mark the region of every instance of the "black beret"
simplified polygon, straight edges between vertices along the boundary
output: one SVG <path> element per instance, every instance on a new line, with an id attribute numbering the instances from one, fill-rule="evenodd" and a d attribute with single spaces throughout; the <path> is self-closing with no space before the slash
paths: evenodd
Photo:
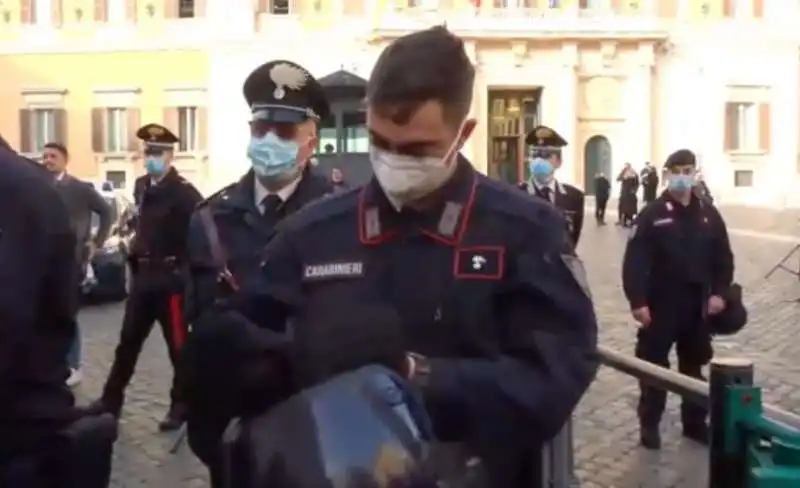
<path id="1" fill-rule="evenodd" d="M 254 119 L 263 120 L 275 123 L 299 123 L 309 119 L 319 120 L 329 116 L 330 108 L 323 88 L 308 70 L 297 64 L 286 60 L 276 60 L 264 64 L 254 70 L 245 80 L 243 88 L 244 96 L 253 113 Z"/>
<path id="2" fill-rule="evenodd" d="M 665 163 L 664 166 L 666 168 L 686 166 L 696 166 L 697 163 L 695 154 L 690 149 L 680 149 L 670 154 Z"/>

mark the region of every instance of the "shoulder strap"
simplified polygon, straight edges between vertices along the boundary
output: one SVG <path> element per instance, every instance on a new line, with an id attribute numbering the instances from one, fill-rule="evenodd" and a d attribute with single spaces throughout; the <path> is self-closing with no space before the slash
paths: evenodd
<path id="1" fill-rule="evenodd" d="M 224 248 L 220 240 L 218 230 L 210 208 L 207 204 L 198 210 L 200 219 L 209 244 L 209 248 L 213 264 L 217 269 L 219 273 L 219 278 L 227 283 L 234 291 L 239 289 L 234 277 L 227 266 L 227 256 Z"/>

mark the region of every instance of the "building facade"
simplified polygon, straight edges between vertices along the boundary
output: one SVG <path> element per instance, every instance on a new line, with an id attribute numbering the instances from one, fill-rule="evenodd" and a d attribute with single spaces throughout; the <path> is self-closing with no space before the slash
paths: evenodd
<path id="1" fill-rule="evenodd" d="M 640 168 L 646 160 L 659 165 L 671 151 L 685 146 L 697 152 L 707 181 L 720 201 L 784 207 L 800 205 L 800 132 L 800 32 L 794 26 L 800 18 L 800 3 L 787 0 L 399 0 L 152 0 L 98 0 L 86 7 L 83 0 L 21 0 L 17 10 L 2 9 L 11 0 L 0 0 L 0 69 L 10 74 L 0 88 L 1 101 L 12 110 L 0 112 L 0 131 L 31 154 L 46 137 L 65 138 L 86 177 L 134 176 L 141 166 L 130 140 L 110 142 L 124 118 L 127 128 L 144 121 L 165 122 L 187 138 L 178 163 L 207 192 L 234 180 L 246 170 L 247 121 L 249 114 L 241 93 L 242 82 L 251 70 L 266 60 L 284 58 L 299 62 L 320 78 L 341 69 L 366 79 L 384 45 L 403 34 L 441 23 L 463 37 L 477 73 L 472 113 L 480 125 L 463 151 L 479 169 L 493 176 L 515 182 L 526 176 L 524 133 L 539 122 L 554 127 L 569 141 L 560 178 L 590 190 L 593 175 L 599 170 L 615 177 L 626 161 Z M 324 124 L 319 146 L 347 152 L 366 152 L 368 145 L 363 113 L 345 114 L 346 136 L 337 138 Z M 91 23 L 76 14 L 83 7 L 94 16 Z M 35 112 L 46 105 L 52 112 Z"/>

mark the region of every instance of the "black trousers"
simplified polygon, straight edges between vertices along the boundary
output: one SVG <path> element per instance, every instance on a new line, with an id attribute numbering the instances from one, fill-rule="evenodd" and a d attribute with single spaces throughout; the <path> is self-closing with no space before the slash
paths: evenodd
<path id="1" fill-rule="evenodd" d="M 173 404 L 183 402 L 181 369 L 177 367 L 179 352 L 187 333 L 187 327 L 182 318 L 182 297 L 179 277 L 172 272 L 143 270 L 135 273 L 132 280 L 131 289 L 126 305 L 119 342 L 116 348 L 114 360 L 103 391 L 103 399 L 108 405 L 121 407 L 124 397 L 124 391 L 130 382 L 143 345 L 150 333 L 155 322 L 159 323 L 164 338 L 167 344 L 169 357 L 173 367 L 173 378 L 170 396 Z"/>
<path id="2" fill-rule="evenodd" d="M 606 208 L 608 203 L 608 199 L 597 199 L 595 209 L 595 217 L 598 222 L 604 222 L 605 218 Z"/>
<path id="3" fill-rule="evenodd" d="M 675 344 L 679 373 L 703 380 L 702 367 L 709 362 L 713 354 L 710 336 L 705 321 L 703 293 L 699 292 L 695 296 L 684 296 L 666 303 L 660 303 L 651 307 L 651 323 L 646 327 L 642 327 L 638 330 L 635 351 L 636 357 L 666 368 L 670 367 L 669 352 Z M 641 424 L 649 426 L 657 426 L 660 421 L 666 405 L 667 391 L 640 383 L 640 395 L 638 409 L 638 414 Z M 696 426 L 705 422 L 707 409 L 684 400 L 681 405 L 681 419 L 684 426 Z"/>

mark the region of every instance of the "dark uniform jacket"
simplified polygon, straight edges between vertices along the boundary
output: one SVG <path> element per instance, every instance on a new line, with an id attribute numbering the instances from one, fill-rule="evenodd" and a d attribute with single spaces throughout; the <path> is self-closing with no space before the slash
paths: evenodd
<path id="1" fill-rule="evenodd" d="M 645 208 L 637 218 L 627 245 L 623 262 L 623 285 L 626 296 L 632 309 L 653 305 L 657 301 L 691 287 L 716 295 L 724 295 L 732 284 L 734 273 L 734 259 L 725 223 L 719 211 L 713 206 L 693 194 L 690 205 L 684 206 L 673 199 L 669 192 L 664 192 L 659 198 Z"/>
<path id="2" fill-rule="evenodd" d="M 259 273 L 264 248 L 275 233 L 275 225 L 282 219 L 292 214 L 310 202 L 330 193 L 332 189 L 326 178 L 306 170 L 296 189 L 280 208 L 264 214 L 256 208 L 254 192 L 255 185 L 253 172 L 249 171 L 239 181 L 224 188 L 200 204 L 192 216 L 189 226 L 189 238 L 190 278 L 186 298 L 186 318 L 190 321 L 199 314 L 201 306 L 212 304 L 215 299 L 231 292 L 231 283 L 219 279 L 221 270 L 212 253 L 207 230 L 199 211 L 206 207 L 211 211 L 220 245 L 235 287 L 248 286 Z"/>
<path id="3" fill-rule="evenodd" d="M 584 216 L 584 207 L 585 197 L 583 192 L 574 186 L 562 182 L 554 181 L 555 190 L 549 200 L 541 188 L 535 185 L 528 184 L 528 191 L 535 196 L 550 202 L 563 212 L 566 222 L 567 230 L 573 246 L 577 247 L 578 242 L 582 231 Z"/>
<path id="4" fill-rule="evenodd" d="M 610 192 L 611 186 L 609 181 L 607 177 L 603 176 L 599 176 L 594 178 L 595 188 L 595 197 L 598 202 L 603 201 L 608 201 L 610 197 Z"/>
<path id="5" fill-rule="evenodd" d="M 428 212 L 394 211 L 375 179 L 363 188 L 326 199 L 321 203 L 311 205 L 286 220 L 266 251 L 259 294 L 239 294 L 230 302 L 228 312 L 215 310 L 195 322 L 196 340 L 206 345 L 208 361 L 234 381 L 244 361 L 261 359 L 310 333 L 302 327 L 287 328 L 287 318 L 301 318 L 310 311 L 373 301 L 390 305 L 399 313 L 407 337 L 406 349 L 431 357 L 432 371 L 426 391 L 426 405 L 440 441 L 465 441 L 488 463 L 495 486 L 516 486 L 520 468 L 529 464 L 536 446 L 556 435 L 595 376 L 597 367 L 596 350 L 597 325 L 581 262 L 573 254 L 566 235 L 564 217 L 550 205 L 533 201 L 506 183 L 494 181 L 476 172 L 464 158 L 450 182 L 440 190 L 441 202 Z"/>
<path id="6" fill-rule="evenodd" d="M 0 464 L 5 456 L 36 445 L 70 422 L 73 414 L 74 396 L 64 385 L 69 370 L 64 359 L 75 333 L 77 267 L 74 260 L 75 236 L 70 226 L 68 210 L 53 185 L 51 174 L 37 164 L 21 157 L 6 147 L 0 137 L 0 205 L 4 210 L 0 215 L 0 280 L 4 285 L 0 291 L 0 434 Z"/>
<path id="7" fill-rule="evenodd" d="M 186 244 L 189 219 L 197 204 L 202 200 L 202 196 L 194 186 L 178 174 L 177 170 L 170 168 L 167 174 L 156 184 L 148 174 L 136 179 L 134 189 L 134 200 L 138 210 L 135 226 L 136 232 L 131 253 L 133 258 L 147 258 L 155 261 L 170 259 L 174 259 L 176 264 L 185 264 L 187 255 Z"/>

